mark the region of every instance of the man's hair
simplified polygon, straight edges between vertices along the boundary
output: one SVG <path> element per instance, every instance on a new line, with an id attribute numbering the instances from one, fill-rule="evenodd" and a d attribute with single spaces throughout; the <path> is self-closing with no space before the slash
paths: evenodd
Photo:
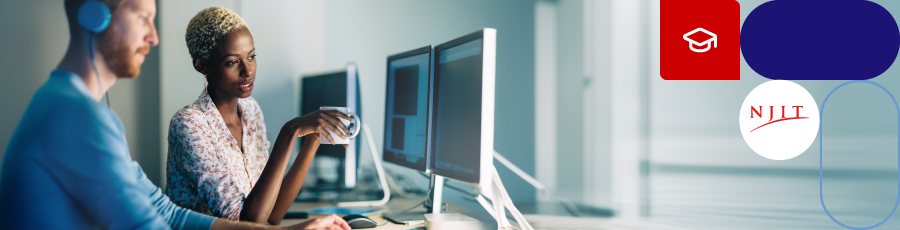
<path id="1" fill-rule="evenodd" d="M 70 29 L 72 33 L 81 29 L 81 26 L 79 25 L 77 17 L 78 11 L 81 5 L 88 0 L 64 0 L 64 6 L 67 18 L 69 23 Z M 100 0 L 103 2 L 109 7 L 111 13 L 115 12 L 122 0 Z"/>
<path id="2" fill-rule="evenodd" d="M 234 12 L 226 8 L 220 7 L 211 7 L 202 10 L 195 15 L 190 21 L 186 30 L 185 38 L 189 52 L 192 58 L 199 58 L 204 61 L 208 60 L 210 54 L 220 40 L 230 33 L 242 29 L 249 28 L 244 20 Z"/>

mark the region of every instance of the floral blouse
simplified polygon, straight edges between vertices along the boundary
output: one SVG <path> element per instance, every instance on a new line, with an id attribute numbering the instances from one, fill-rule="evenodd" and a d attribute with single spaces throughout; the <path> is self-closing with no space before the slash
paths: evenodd
<path id="1" fill-rule="evenodd" d="M 168 135 L 168 153 L 166 173 L 167 177 L 167 195 L 179 206 L 203 213 L 232 220 L 237 220 L 243 207 L 243 202 L 254 186 L 267 162 L 270 143 L 267 139 L 263 116 L 257 102 L 251 97 L 238 100 L 238 108 L 242 122 L 243 136 L 241 146 L 231 135 L 221 115 L 207 93 L 203 92 L 193 104 L 186 106 L 175 114 L 171 120 Z"/>

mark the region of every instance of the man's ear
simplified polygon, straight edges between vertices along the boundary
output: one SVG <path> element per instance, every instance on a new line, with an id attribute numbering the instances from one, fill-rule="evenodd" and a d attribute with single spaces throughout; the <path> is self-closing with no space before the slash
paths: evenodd
<path id="1" fill-rule="evenodd" d="M 204 75 L 206 75 L 205 63 L 199 58 L 193 58 L 193 65 L 195 69 L 195 70 Z"/>

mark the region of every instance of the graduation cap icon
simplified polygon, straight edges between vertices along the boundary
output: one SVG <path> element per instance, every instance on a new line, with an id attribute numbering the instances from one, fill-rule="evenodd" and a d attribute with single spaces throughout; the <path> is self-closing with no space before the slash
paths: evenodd
<path id="1" fill-rule="evenodd" d="M 689 42 L 689 48 L 693 51 L 699 53 L 707 52 L 711 47 L 717 47 L 717 35 L 705 29 L 701 28 L 697 28 L 683 35 L 683 39 Z M 700 34 L 697 36 L 707 35 L 700 38 L 708 37 L 705 41 L 699 42 L 691 38 L 693 34 L 694 35 L 699 32 L 703 32 L 705 34 Z M 707 47 L 698 49 L 693 46 L 702 47 L 706 46 Z M 692 37 L 697 37 L 696 35 Z M 710 42 L 712 44 L 710 47 Z"/>

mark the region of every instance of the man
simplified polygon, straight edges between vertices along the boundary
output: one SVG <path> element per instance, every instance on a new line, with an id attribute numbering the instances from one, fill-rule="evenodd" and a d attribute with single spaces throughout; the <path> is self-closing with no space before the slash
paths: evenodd
<path id="1" fill-rule="evenodd" d="M 161 191 L 149 181 L 137 163 L 131 160 L 121 122 L 112 110 L 100 103 L 103 94 L 113 86 L 118 78 L 135 78 L 151 46 L 157 45 L 159 41 L 153 21 L 156 9 L 154 0 L 104 0 L 112 13 L 108 28 L 93 39 L 92 33 L 81 27 L 77 20 L 78 9 L 85 0 L 65 0 L 65 7 L 70 29 L 70 42 L 64 58 L 45 84 L 36 92 L 16 130 L 6 152 L 0 184 L 0 226 L 5 229 L 254 229 L 282 228 L 278 226 L 269 226 L 218 219 L 177 207 Z M 286 228 L 293 229 L 349 229 L 347 222 L 333 215 Z M 93 47 L 97 72 L 92 67 L 89 47 Z"/>

